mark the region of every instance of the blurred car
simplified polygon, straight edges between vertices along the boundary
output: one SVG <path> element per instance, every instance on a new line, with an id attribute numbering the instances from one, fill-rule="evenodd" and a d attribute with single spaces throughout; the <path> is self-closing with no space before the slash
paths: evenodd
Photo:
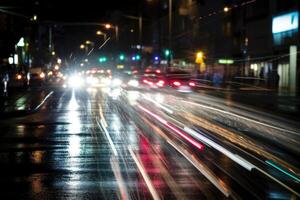
<path id="1" fill-rule="evenodd" d="M 152 88 L 163 87 L 165 86 L 162 80 L 163 79 L 162 75 L 162 71 L 159 69 L 147 68 L 144 72 L 144 73 L 141 77 L 140 81 L 141 85 L 148 88 Z"/>
<path id="2" fill-rule="evenodd" d="M 195 89 L 196 85 L 197 85 L 196 81 L 192 80 L 192 77 L 190 73 L 180 70 L 171 70 L 173 71 L 168 71 L 165 73 L 158 72 L 160 73 L 155 72 L 147 73 L 142 77 L 142 82 L 146 85 L 151 88 L 172 88 L 182 92 L 190 92 Z"/>
<path id="3" fill-rule="evenodd" d="M 44 71 L 43 71 L 41 67 L 34 67 L 29 69 L 29 84 L 32 86 L 39 86 L 43 85 L 46 79 L 46 75 Z"/>
<path id="4" fill-rule="evenodd" d="M 49 71 L 47 74 L 47 83 L 53 86 L 59 86 L 59 87 L 64 85 L 65 83 L 66 77 L 62 72 L 54 70 L 55 71 Z"/>
<path id="5" fill-rule="evenodd" d="M 91 69 L 86 71 L 85 74 L 85 84 L 89 87 L 105 87 L 111 84 L 112 78 L 112 73 L 110 69 L 101 69 L 93 68 Z"/>
<path id="6" fill-rule="evenodd" d="M 27 78 L 25 73 L 21 72 L 17 72 L 19 73 L 15 73 L 11 75 L 9 82 L 9 86 L 12 87 L 21 87 L 26 86 L 27 82 Z"/>
<path id="7" fill-rule="evenodd" d="M 124 88 L 128 88 L 135 89 L 140 87 L 139 78 L 139 77 L 136 70 L 130 71 L 132 70 L 127 70 L 129 71 L 124 71 L 117 74 L 114 79 L 117 78 L 121 80 L 121 86 Z"/>
<path id="8" fill-rule="evenodd" d="M 196 85 L 197 85 L 196 81 L 193 80 L 191 74 L 185 71 L 179 70 L 172 70 L 174 71 L 169 71 L 163 76 L 162 80 L 165 81 L 164 85 L 175 89 L 182 92 L 189 92 L 195 89 Z"/>

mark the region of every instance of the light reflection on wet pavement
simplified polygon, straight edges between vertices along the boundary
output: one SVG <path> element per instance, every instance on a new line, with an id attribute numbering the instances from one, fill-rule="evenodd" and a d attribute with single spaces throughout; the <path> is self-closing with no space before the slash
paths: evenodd
<path id="1" fill-rule="evenodd" d="M 174 199 L 174 189 L 178 189 L 177 196 L 189 199 L 197 199 L 205 197 L 204 192 L 209 191 L 213 192 L 215 198 L 223 196 L 215 188 L 178 154 L 157 137 L 153 137 L 150 145 L 142 131 L 108 98 L 99 93 L 89 96 L 84 92 L 68 92 L 57 92 L 46 104 L 41 111 L 35 114 L 1 123 L 1 135 L 0 158 L 1 177 L 0 182 L 1 196 L 10 199 L 16 198 L 23 199 L 134 199 L 149 199 L 153 197 L 142 175 L 128 150 L 128 146 L 130 146 L 149 177 L 159 198 Z M 110 145 L 102 127 L 98 125 L 97 120 L 100 116 L 100 110 L 105 118 L 107 125 L 107 130 L 117 151 L 117 156 L 112 153 Z M 170 158 L 174 161 L 169 161 L 170 167 L 161 162 Z M 152 151 L 154 147 L 159 154 L 162 160 L 157 158 L 157 154 Z M 166 175 L 159 170 L 164 165 Z"/>
<path id="2" fill-rule="evenodd" d="M 270 188 L 265 191 L 255 184 L 255 181 L 262 181 L 262 186 L 270 187 L 260 175 L 254 175 L 257 179 L 251 181 L 255 186 L 245 183 L 251 176 L 227 158 L 210 149 L 200 152 L 191 147 L 180 138 L 159 125 L 159 123 L 151 121 L 145 114 L 140 114 L 134 103 L 115 100 L 98 91 L 62 91 L 58 90 L 45 104 L 40 111 L 34 114 L 18 118 L 3 120 L 0 124 L 1 131 L 0 142 L 0 195 L 6 199 L 165 199 L 224 199 L 228 194 L 233 197 L 252 198 L 270 197 L 271 193 L 277 189 Z M 236 180 L 234 175 L 228 174 L 229 170 L 241 176 L 241 180 Z M 159 102 L 164 97 L 158 96 L 153 99 Z M 258 189 L 258 193 L 254 195 L 252 189 Z M 283 193 L 285 199 L 287 193 Z"/>

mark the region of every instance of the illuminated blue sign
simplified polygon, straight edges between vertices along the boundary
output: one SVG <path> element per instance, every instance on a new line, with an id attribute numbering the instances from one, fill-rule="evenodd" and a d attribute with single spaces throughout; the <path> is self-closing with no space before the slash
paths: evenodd
<path id="1" fill-rule="evenodd" d="M 299 13 L 300 12 L 297 11 L 293 12 L 278 16 L 274 17 L 272 23 L 272 33 L 274 34 L 288 31 L 298 29 L 299 21 Z"/>

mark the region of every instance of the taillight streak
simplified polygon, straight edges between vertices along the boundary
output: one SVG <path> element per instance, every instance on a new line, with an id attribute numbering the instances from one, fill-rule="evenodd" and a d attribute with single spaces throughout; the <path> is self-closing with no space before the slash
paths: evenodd
<path id="1" fill-rule="evenodd" d="M 156 83 L 157 86 L 162 87 L 164 86 L 165 82 L 166 81 L 160 80 Z"/>
<path id="2" fill-rule="evenodd" d="M 179 81 L 175 81 L 171 83 L 175 86 L 181 86 L 181 83 Z"/>
<path id="3" fill-rule="evenodd" d="M 189 82 L 189 86 L 194 87 L 197 85 L 193 82 Z"/>
<path id="4" fill-rule="evenodd" d="M 138 107 L 142 110 L 156 119 L 164 125 L 175 132 L 179 135 L 185 139 L 200 150 L 202 150 L 204 149 L 204 145 L 203 145 L 187 135 L 179 129 L 174 126 L 159 116 L 153 113 L 147 109 L 139 105 Z"/>

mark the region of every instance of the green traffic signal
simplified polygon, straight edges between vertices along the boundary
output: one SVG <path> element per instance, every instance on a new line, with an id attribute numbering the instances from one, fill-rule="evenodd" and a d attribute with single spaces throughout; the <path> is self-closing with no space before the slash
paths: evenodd
<path id="1" fill-rule="evenodd" d="M 168 56 L 166 57 L 170 56 L 171 53 L 169 49 L 166 49 L 165 52 L 165 56 Z"/>
<path id="2" fill-rule="evenodd" d="M 119 57 L 120 60 L 124 60 L 125 58 L 125 57 L 122 53 Z"/>
<path id="3" fill-rule="evenodd" d="M 140 55 L 136 55 L 136 60 L 140 60 L 141 58 L 141 56 Z"/>
<path id="4" fill-rule="evenodd" d="M 100 63 L 108 61 L 107 60 L 107 58 L 105 57 L 100 57 L 99 60 Z"/>

